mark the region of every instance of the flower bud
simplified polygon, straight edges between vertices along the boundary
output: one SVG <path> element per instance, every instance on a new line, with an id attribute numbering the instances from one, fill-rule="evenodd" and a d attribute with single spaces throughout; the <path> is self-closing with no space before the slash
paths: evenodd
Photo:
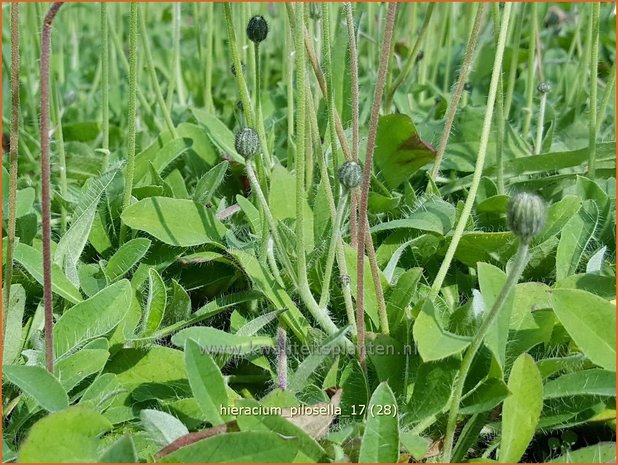
<path id="1" fill-rule="evenodd" d="M 244 128 L 236 134 L 235 141 L 235 149 L 240 155 L 246 159 L 253 157 L 259 151 L 260 145 L 259 137 L 256 131 L 251 128 Z"/>
<path id="2" fill-rule="evenodd" d="M 544 200 L 536 194 L 523 192 L 515 194 L 510 200 L 507 209 L 507 223 L 510 230 L 524 242 L 529 243 L 531 239 L 541 231 L 544 225 L 546 216 L 546 209 Z"/>
<path id="3" fill-rule="evenodd" d="M 541 94 L 546 94 L 551 92 L 552 88 L 552 84 L 548 81 L 544 81 L 544 82 L 539 83 L 537 87 L 537 91 Z"/>
<path id="4" fill-rule="evenodd" d="M 342 164 L 338 171 L 338 175 L 339 181 L 343 187 L 350 190 L 356 188 L 360 186 L 362 181 L 362 170 L 361 166 L 357 163 L 353 161 L 347 161 L 343 164 Z"/>
<path id="5" fill-rule="evenodd" d="M 247 31 L 247 36 L 252 42 L 259 43 L 266 39 L 268 32 L 268 24 L 264 17 L 260 15 L 256 15 L 251 18 L 248 23 L 246 33 Z"/>

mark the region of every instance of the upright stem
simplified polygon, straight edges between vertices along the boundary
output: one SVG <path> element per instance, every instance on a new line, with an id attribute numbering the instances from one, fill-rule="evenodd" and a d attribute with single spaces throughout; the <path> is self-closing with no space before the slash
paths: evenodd
<path id="1" fill-rule="evenodd" d="M 237 46 L 236 36 L 232 18 L 231 7 L 229 2 L 225 2 L 224 6 L 226 23 L 227 27 L 227 32 L 230 50 L 232 54 L 233 62 L 235 68 L 236 80 L 241 101 L 243 105 L 243 109 L 247 123 L 247 126 L 253 128 L 254 124 L 253 114 L 251 108 L 248 89 L 243 70 L 242 69 L 242 65 Z"/>
<path id="2" fill-rule="evenodd" d="M 477 9 L 471 34 L 469 38 L 456 87 L 448 106 L 445 124 L 439 144 L 435 161 L 430 176 L 434 182 L 440 170 L 441 162 L 443 158 L 459 104 L 471 67 L 479 37 L 486 10 L 485 4 L 481 3 Z"/>
<path id="3" fill-rule="evenodd" d="M 11 103 L 10 152 L 9 200 L 8 225 L 6 268 L 4 284 L 2 323 L 2 336 L 4 341 L 6 327 L 6 318 L 8 311 L 10 299 L 10 292 L 13 270 L 13 260 L 16 229 L 16 217 L 18 162 L 19 127 L 20 105 L 19 82 L 19 3 L 13 2 L 10 10 L 11 20 L 11 60 L 10 81 Z"/>
<path id="4" fill-rule="evenodd" d="M 596 156 L 597 148 L 596 144 L 597 130 L 597 75 L 599 48 L 599 27 L 600 5 L 599 1 L 591 4 L 592 12 L 592 40 L 590 62 L 590 100 L 589 107 L 590 111 L 589 118 L 589 157 L 588 176 L 593 180 L 595 176 L 596 164 Z"/>
<path id="5" fill-rule="evenodd" d="M 345 2 L 345 7 L 350 59 L 351 79 L 352 111 L 352 148 L 351 155 L 353 161 L 358 161 L 359 141 L 359 95 L 358 72 L 358 54 L 356 42 L 356 32 L 354 28 L 354 22 L 351 2 Z M 350 222 L 351 242 L 353 247 L 357 245 L 358 227 L 358 197 L 355 191 L 351 197 Z"/>
<path id="6" fill-rule="evenodd" d="M 533 102 L 533 98 L 535 90 L 535 76 L 536 34 L 538 27 L 538 7 L 536 3 L 530 3 L 531 13 L 529 40 L 528 63 L 527 61 L 528 70 L 526 86 L 526 105 L 522 133 L 523 137 L 527 140 L 530 129 L 532 118 Z"/>
<path id="7" fill-rule="evenodd" d="M 616 78 L 616 65 L 614 64 L 610 70 L 609 79 L 606 85 L 604 93 L 601 102 L 598 113 L 597 125 L 596 130 L 598 134 L 601 129 L 602 125 L 604 121 L 607 108 L 613 90 L 615 86 Z"/>
<path id="8" fill-rule="evenodd" d="M 376 253 L 370 231 L 370 226 L 366 216 L 365 245 L 365 250 L 366 250 L 374 287 L 377 299 L 377 307 L 381 333 L 388 336 L 390 333 L 388 318 L 386 311 L 386 305 L 381 280 L 380 271 L 378 266 Z"/>
<path id="9" fill-rule="evenodd" d="M 145 13 L 140 5 L 138 9 L 139 15 L 139 25 L 143 48 L 146 61 L 146 65 L 156 97 L 159 106 L 164 118 L 167 127 L 173 138 L 177 138 L 178 136 L 176 129 L 173 123 L 160 87 L 156 73 L 148 39 L 149 36 L 145 21 Z M 131 24 L 133 27 L 133 16 L 131 16 Z M 137 28 L 134 33 L 137 37 Z M 136 17 L 134 21 L 138 21 Z M 130 57 L 130 65 L 131 63 L 131 55 Z M 130 79 L 132 75 L 130 71 Z M 135 49 L 137 46 L 135 42 Z"/>
<path id="10" fill-rule="evenodd" d="M 53 305 L 51 267 L 51 212 L 50 189 L 51 178 L 50 173 L 49 144 L 49 109 L 50 103 L 49 96 L 51 41 L 52 23 L 63 2 L 54 2 L 45 17 L 43 24 L 41 36 L 41 56 L 40 65 L 41 87 L 40 93 L 41 99 L 40 119 L 41 123 L 41 177 L 42 193 L 41 197 L 42 207 L 43 271 L 43 278 L 45 329 L 45 343 L 46 365 L 49 372 L 53 374 L 54 361 L 53 344 Z"/>
<path id="11" fill-rule="evenodd" d="M 337 140 L 335 122 L 335 100 L 331 57 L 330 34 L 330 7 L 328 3 L 322 3 L 322 52 L 323 70 L 325 70 L 325 76 L 327 84 L 327 95 L 328 121 L 331 144 L 331 158 L 333 169 L 333 173 L 336 175 L 338 167 L 337 152 Z"/>
<path id="12" fill-rule="evenodd" d="M 322 282 L 322 290 L 319 302 L 320 308 L 325 308 L 329 301 L 330 297 L 330 286 L 333 266 L 334 264 L 336 247 L 341 235 L 341 227 L 342 221 L 347 204 L 348 192 L 343 192 L 339 199 L 339 204 L 337 208 L 336 215 L 332 228 L 324 274 Z"/>
<path id="13" fill-rule="evenodd" d="M 527 263 L 529 244 L 521 241 L 515 258 L 513 266 L 502 289 L 466 351 L 456 378 L 453 394 L 451 399 L 444 445 L 442 461 L 448 463 L 451 459 L 458 412 L 463 392 L 465 380 L 475 356 L 490 328 L 499 314 L 501 309 L 513 288 L 518 281 Z"/>
<path id="14" fill-rule="evenodd" d="M 255 42 L 254 45 L 255 67 L 255 82 L 256 80 L 254 98 L 256 103 L 255 114 L 257 126 L 257 131 L 259 135 L 262 153 L 264 158 L 264 163 L 266 166 L 266 176 L 269 177 L 270 170 L 272 169 L 273 165 L 268 147 L 263 118 L 261 98 L 261 63 L 259 51 L 259 42 Z"/>
<path id="15" fill-rule="evenodd" d="M 129 78 L 127 148 L 127 162 L 125 176 L 125 183 L 123 197 L 123 210 L 127 208 L 130 204 L 134 180 L 135 164 L 136 142 L 136 121 L 137 117 L 136 112 L 137 76 L 137 51 L 138 3 L 132 2 L 130 8 L 129 50 Z M 124 243 L 127 232 L 127 226 L 123 223 L 120 230 L 120 244 Z M 143 14 L 141 17 L 143 37 L 145 43 L 147 42 Z M 162 109 L 165 113 L 166 109 L 163 101 Z M 152 63 L 151 57 L 147 60 Z M 150 52 L 146 52 L 148 56 Z"/>
<path id="16" fill-rule="evenodd" d="M 107 2 L 101 2 L 100 7 L 101 23 L 100 21 L 101 31 L 101 44 L 102 88 L 102 119 L 101 123 L 102 139 L 102 147 L 104 151 L 104 159 L 102 171 L 106 171 L 109 163 L 109 35 L 107 17 Z"/>
<path id="17" fill-rule="evenodd" d="M 370 184 L 378 121 L 390 55 L 389 53 L 392 39 L 397 8 L 397 3 L 391 2 L 388 6 L 388 10 L 384 32 L 382 51 L 380 58 L 378 77 L 374 99 L 372 106 L 365 163 L 363 171 L 363 181 L 361 189 L 359 212 L 359 238 L 357 246 L 357 333 L 359 362 L 364 369 L 366 368 L 365 326 L 364 319 L 364 264 L 365 238 L 368 220 L 367 215 L 368 197 Z"/>
<path id="18" fill-rule="evenodd" d="M 505 191 L 503 159 L 505 121 L 504 100 L 502 69 L 500 69 L 496 101 L 496 123 L 497 127 L 496 140 L 496 177 L 498 193 L 502 195 Z M 494 39 L 497 47 L 499 39 L 499 30 L 500 10 L 498 2 L 493 4 L 494 34 Z"/>
<path id="19" fill-rule="evenodd" d="M 58 152 L 58 166 L 60 177 L 60 193 L 62 197 L 66 199 L 68 190 L 66 170 L 66 157 L 63 134 L 59 99 L 57 86 L 53 84 L 51 91 L 51 118 L 55 128 L 55 134 Z M 67 219 L 67 213 L 65 208 L 61 206 L 60 229 L 61 234 L 66 233 Z"/>
<path id="20" fill-rule="evenodd" d="M 214 27 L 214 2 L 210 2 L 206 4 L 207 6 L 207 36 L 206 47 L 205 92 L 205 105 L 209 112 L 214 112 L 214 104 L 212 94 L 212 82 L 213 60 L 213 49 Z"/>
<path id="21" fill-rule="evenodd" d="M 428 29 L 429 24 L 435 8 L 435 3 L 429 3 L 427 6 L 427 10 L 425 16 L 419 35 L 404 65 L 402 70 L 397 77 L 388 92 L 386 98 L 385 109 L 389 112 L 397 89 L 403 82 L 409 73 L 416 61 L 416 58 L 420 49 L 420 46 L 423 41 Z"/>
<path id="22" fill-rule="evenodd" d="M 508 119 L 510 112 L 515 83 L 517 79 L 517 72 L 519 56 L 523 20 L 525 16 L 523 9 L 525 8 L 525 4 L 519 4 L 517 7 L 519 14 L 515 25 L 514 38 L 514 49 L 509 67 L 509 74 L 504 106 L 504 116 Z"/>
<path id="23" fill-rule="evenodd" d="M 478 154 L 472 181 L 464 206 L 445 256 L 432 286 L 429 298 L 433 301 L 437 296 L 441 288 L 470 216 L 482 174 L 488 146 L 490 132 L 500 73 L 506 42 L 506 38 L 512 4 L 507 2 L 504 7 L 501 22 L 499 39 L 497 45 L 484 120 L 481 135 Z"/>
<path id="24" fill-rule="evenodd" d="M 535 144 L 534 150 L 534 154 L 537 155 L 541 153 L 543 137 L 543 132 L 545 112 L 547 99 L 547 93 L 542 93 L 539 108 L 538 123 Z"/>

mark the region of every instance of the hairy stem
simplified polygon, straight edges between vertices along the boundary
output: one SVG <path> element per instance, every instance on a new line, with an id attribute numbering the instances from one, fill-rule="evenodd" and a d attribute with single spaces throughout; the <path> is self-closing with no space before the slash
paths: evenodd
<path id="1" fill-rule="evenodd" d="M 599 1 L 591 4 L 592 14 L 592 39 L 590 59 L 590 73 L 589 128 L 589 156 L 588 175 L 592 180 L 595 177 L 597 144 L 596 145 L 597 131 L 597 93 L 599 42 L 599 27 L 600 5 Z"/>
<path id="2" fill-rule="evenodd" d="M 397 3 L 391 2 L 388 6 L 388 11 L 385 25 L 382 50 L 374 99 L 372 106 L 365 163 L 363 171 L 363 181 L 361 189 L 359 212 L 359 239 L 357 247 L 357 336 L 359 363 L 366 370 L 366 357 L 364 311 L 364 264 L 365 236 L 368 222 L 367 213 L 368 198 L 373 161 L 373 155 L 380 111 L 386 78 L 386 74 L 390 57 L 389 53 L 392 39 L 397 9 Z"/>
<path id="3" fill-rule="evenodd" d="M 526 95 L 526 106 L 524 110 L 524 120 L 522 132 L 524 139 L 528 140 L 528 136 L 531 126 L 533 106 L 533 100 L 535 89 L 535 74 L 536 68 L 535 66 L 536 42 L 535 38 L 538 27 L 538 7 L 536 3 L 530 3 L 531 12 L 529 38 L 529 44 L 527 68 Z"/>
<path id="4" fill-rule="evenodd" d="M 483 123 L 479 147 L 472 182 L 461 214 L 445 256 L 431 288 L 430 299 L 435 300 L 441 288 L 470 216 L 482 175 L 488 144 L 500 73 L 506 42 L 506 38 L 512 5 L 511 3 L 505 3 L 501 21 L 499 38 L 496 50 L 486 109 Z"/>
<path id="5" fill-rule="evenodd" d="M 386 311 L 386 306 L 379 268 L 376 253 L 370 231 L 370 226 L 368 222 L 368 218 L 365 216 L 366 227 L 365 234 L 365 250 L 366 250 L 374 287 L 376 293 L 380 326 L 381 333 L 388 336 L 390 333 L 388 318 Z"/>
<path id="6" fill-rule="evenodd" d="M 323 68 L 326 73 L 327 91 L 326 100 L 328 111 L 328 122 L 331 145 L 331 157 L 333 172 L 336 175 L 338 167 L 337 152 L 337 139 L 335 121 L 335 98 L 332 72 L 330 34 L 330 5 L 327 3 L 322 3 L 322 54 Z"/>
<path id="7" fill-rule="evenodd" d="M 534 154 L 537 155 L 541 153 L 543 137 L 543 132 L 545 113 L 547 98 L 547 93 L 542 93 L 541 97 L 538 116 L 537 128 L 535 144 L 534 149 Z"/>
<path id="8" fill-rule="evenodd" d="M 104 157 L 103 161 L 102 172 L 107 170 L 109 162 L 109 73 L 109 37 L 107 13 L 107 2 L 100 2 L 100 13 L 101 19 L 100 23 L 101 31 L 101 62 L 102 84 L 102 106 L 101 121 L 102 147 L 104 151 Z"/>
<path id="9" fill-rule="evenodd" d="M 509 117 L 517 74 L 520 47 L 522 32 L 522 26 L 525 15 L 523 9 L 525 8 L 525 4 L 518 4 L 516 7 L 519 13 L 515 26 L 514 37 L 514 49 L 509 67 L 509 72 L 508 81 L 504 105 L 504 111 L 505 119 Z"/>
<path id="10" fill-rule="evenodd" d="M 212 94 L 212 82 L 213 60 L 213 49 L 214 27 L 214 2 L 210 2 L 206 4 L 207 12 L 207 36 L 206 43 L 205 84 L 205 106 L 210 113 L 214 112 L 214 104 Z"/>
<path id="11" fill-rule="evenodd" d="M 347 204 L 348 193 L 342 193 L 339 200 L 339 204 L 337 208 L 336 215 L 332 228 L 324 274 L 322 282 L 322 290 L 319 302 L 320 308 L 325 308 L 329 301 L 330 297 L 330 285 L 335 257 L 336 247 L 341 236 L 341 226 L 344 214 Z"/>
<path id="12" fill-rule="evenodd" d="M 344 6 L 346 14 L 346 22 L 348 33 L 348 39 L 350 60 L 351 80 L 352 110 L 352 151 L 351 156 L 353 161 L 358 161 L 359 141 L 359 95 L 358 72 L 358 54 L 356 40 L 356 33 L 354 25 L 352 6 L 352 2 L 346 2 Z M 350 223 L 351 241 L 352 246 L 355 247 L 357 243 L 358 229 L 358 197 L 355 191 L 351 197 Z"/>
<path id="13" fill-rule="evenodd" d="M 41 35 L 41 53 L 40 68 L 41 86 L 40 90 L 41 106 L 40 110 L 41 162 L 41 179 L 42 191 L 41 195 L 42 211 L 43 267 L 44 314 L 46 366 L 49 372 L 53 374 L 54 361 L 53 342 L 53 304 L 51 266 L 51 209 L 50 188 L 51 180 L 49 152 L 49 121 L 50 101 L 49 97 L 50 73 L 51 40 L 52 24 L 63 2 L 53 2 L 44 20 Z"/>
<path id="14" fill-rule="evenodd" d="M 123 197 L 123 210 L 127 208 L 130 204 L 133 188 L 135 168 L 136 140 L 136 121 L 137 117 L 136 110 L 137 78 L 137 38 L 138 18 L 139 4 L 132 2 L 130 9 L 129 50 L 129 84 L 128 107 L 127 152 L 127 162 L 125 176 L 125 183 Z M 127 226 L 123 223 L 120 230 L 120 244 L 124 243 L 127 233 Z M 144 26 L 142 32 L 145 36 L 145 26 Z M 166 110 L 164 104 L 161 109 Z M 144 36 L 144 43 L 147 39 Z M 143 14 L 141 19 L 143 24 Z"/>
<path id="15" fill-rule="evenodd" d="M 9 199 L 8 204 L 9 208 L 8 217 L 7 245 L 6 268 L 4 280 L 3 309 L 2 318 L 2 336 L 5 341 L 6 321 L 10 299 L 10 292 L 13 272 L 15 235 L 16 235 L 16 219 L 18 160 L 19 127 L 20 105 L 19 82 L 19 3 L 13 2 L 10 10 L 11 22 L 11 61 L 10 76 L 11 110 L 10 140 L 9 145 L 10 156 Z"/>
<path id="16" fill-rule="evenodd" d="M 424 39 L 435 8 L 435 3 L 429 3 L 427 6 L 427 11 L 421 29 L 408 58 L 407 58 L 402 70 L 397 77 L 389 90 L 388 89 L 385 106 L 385 108 L 388 112 L 392 106 L 393 99 L 398 88 L 403 82 L 416 62 L 416 58 L 420 50 L 420 46 Z"/>
<path id="17" fill-rule="evenodd" d="M 243 107 L 243 109 L 248 127 L 254 128 L 254 121 L 247 84 L 242 67 L 240 56 L 238 51 L 235 31 L 232 18 L 231 5 L 228 1 L 224 4 L 225 18 L 229 45 L 233 60 L 235 71 L 238 90 Z"/>
<path id="18" fill-rule="evenodd" d="M 615 63 L 611 69 L 609 75 L 609 79 L 606 85 L 604 93 L 601 102 L 598 113 L 597 125 L 596 129 L 597 135 L 601 129 L 603 122 L 604 122 L 608 104 L 609 104 L 610 98 L 614 89 L 616 80 L 616 68 Z"/>
<path id="19" fill-rule="evenodd" d="M 141 5 L 138 8 L 139 15 L 139 31 L 141 36 L 145 59 L 146 59 L 146 66 L 154 90 L 158 105 L 163 115 L 167 127 L 174 139 L 178 137 L 177 131 L 172 121 L 170 112 L 169 112 L 159 84 L 148 39 L 149 35 L 146 27 L 145 14 Z M 130 56 L 130 65 L 131 63 L 131 54 Z M 137 29 L 135 33 L 137 36 Z"/>
<path id="20" fill-rule="evenodd" d="M 445 124 L 438 147 L 435 161 L 430 176 L 434 182 L 440 170 L 441 162 L 443 158 L 461 97 L 464 91 L 465 85 L 471 68 L 474 55 L 486 10 L 486 5 L 481 3 L 478 7 L 475 17 L 473 28 L 469 38 L 466 50 L 455 89 L 448 106 Z"/>
<path id="21" fill-rule="evenodd" d="M 498 194 L 502 195 L 505 191 L 503 158 L 504 142 L 505 121 L 504 98 L 504 89 L 502 73 L 502 69 L 500 69 L 496 100 L 496 124 L 497 128 L 496 135 L 496 182 L 498 190 Z M 494 30 L 494 38 L 497 48 L 499 40 L 499 33 L 500 9 L 498 2 L 492 5 L 493 12 Z"/>
<path id="22" fill-rule="evenodd" d="M 521 241 L 513 263 L 513 267 L 507 277 L 506 281 L 494 303 L 475 335 L 470 345 L 466 350 L 456 378 L 453 395 L 451 399 L 444 445 L 442 461 L 448 463 L 451 459 L 458 413 L 463 391 L 464 384 L 471 365 L 475 356 L 491 326 L 499 314 L 501 309 L 508 297 L 510 292 L 518 281 L 527 263 L 529 244 Z"/>

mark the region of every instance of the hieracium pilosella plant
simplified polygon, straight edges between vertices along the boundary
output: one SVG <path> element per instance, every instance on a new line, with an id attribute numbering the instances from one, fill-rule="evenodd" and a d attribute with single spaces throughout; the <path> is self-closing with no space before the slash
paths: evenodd
<path id="1" fill-rule="evenodd" d="M 611 3 L 322 2 L 296 3 L 40 3 L 7 5 L 3 25 L 3 122 L 3 276 L 2 401 L 3 461 L 19 463 L 214 463 L 218 462 L 505 463 L 615 462 L 616 283 L 615 10 Z"/>

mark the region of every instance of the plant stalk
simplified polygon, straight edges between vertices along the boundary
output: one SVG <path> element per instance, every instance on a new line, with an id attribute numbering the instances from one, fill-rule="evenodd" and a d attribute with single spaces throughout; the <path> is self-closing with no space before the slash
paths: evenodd
<path id="1" fill-rule="evenodd" d="M 366 356 L 364 310 L 364 267 L 365 235 L 368 230 L 367 226 L 368 222 L 367 212 L 369 191 L 378 121 L 386 79 L 386 74 L 390 57 L 390 50 L 397 10 L 397 3 L 391 2 L 388 6 L 388 11 L 385 25 L 382 50 L 374 99 L 372 106 L 365 163 L 363 170 L 363 180 L 361 190 L 359 210 L 359 239 L 357 247 L 357 337 L 359 363 L 366 371 Z"/>
<path id="2" fill-rule="evenodd" d="M 100 13 L 101 19 L 100 23 L 101 29 L 101 63 L 102 85 L 102 114 L 101 118 L 102 146 L 104 153 L 104 158 L 102 172 L 106 171 L 108 167 L 110 154 L 109 151 L 109 36 L 107 14 L 107 2 L 100 2 Z"/>
<path id="3" fill-rule="evenodd" d="M 482 129 L 478 154 L 472 181 L 464 206 L 450 243 L 443 261 L 433 283 L 429 296 L 432 301 L 436 298 L 441 288 L 470 216 L 482 175 L 489 139 L 494 107 L 496 100 L 499 79 L 506 42 L 506 38 L 512 5 L 511 3 L 505 3 L 501 21 L 499 38 L 496 50 L 486 109 Z"/>
<path id="4" fill-rule="evenodd" d="M 10 294 L 13 271 L 16 228 L 17 187 L 18 167 L 19 121 L 20 116 L 19 69 L 20 64 L 19 49 L 19 2 L 11 3 L 10 13 L 11 17 L 11 57 L 10 80 L 11 104 L 11 117 L 9 151 L 10 160 L 9 191 L 9 202 L 7 242 L 6 270 L 4 280 L 3 308 L 2 317 L 2 336 L 5 341 L 6 322 L 10 299 Z"/>
<path id="5" fill-rule="evenodd" d="M 40 65 L 41 87 L 40 91 L 41 103 L 40 113 L 41 157 L 41 178 L 42 192 L 41 196 L 42 210 L 43 267 L 44 314 L 46 366 L 49 372 L 53 374 L 54 364 L 53 339 L 53 303 L 51 265 L 51 203 L 50 192 L 51 176 L 49 152 L 50 93 L 49 95 L 50 77 L 50 67 L 52 23 L 64 2 L 53 2 L 44 19 L 41 35 L 41 56 Z"/>
<path id="6" fill-rule="evenodd" d="M 134 180 L 135 166 L 136 140 L 136 121 L 137 117 L 136 110 L 137 78 L 137 35 L 139 7 L 138 3 L 132 2 L 130 8 L 129 51 L 129 84 L 128 107 L 127 152 L 127 162 L 125 174 L 125 183 L 123 197 L 123 211 L 130 206 Z M 125 241 L 128 227 L 123 223 L 121 226 L 119 240 L 122 245 Z M 144 20 L 142 15 L 141 19 L 144 44 L 147 41 Z M 167 112 L 161 95 L 162 111 Z M 152 57 L 146 59 L 152 64 Z M 171 132 L 175 136 L 175 130 Z M 145 53 L 149 56 L 149 51 Z"/>
<path id="7" fill-rule="evenodd" d="M 592 39 L 590 59 L 590 74 L 589 127 L 589 154 L 588 177 L 594 180 L 596 169 L 596 158 L 597 146 L 596 142 L 597 134 L 597 100 L 598 78 L 599 35 L 600 5 L 599 1 L 591 4 L 592 12 Z"/>
<path id="8" fill-rule="evenodd" d="M 520 242 L 511 272 L 508 274 L 507 279 L 493 305 L 474 337 L 470 345 L 466 350 L 459 370 L 456 378 L 453 395 L 451 399 L 446 433 L 443 452 L 442 462 L 450 462 L 453 447 L 457 418 L 466 378 L 475 356 L 490 328 L 499 314 L 501 309 L 508 297 L 510 292 L 518 281 L 528 261 L 528 254 L 529 244 L 525 242 Z"/>
<path id="9" fill-rule="evenodd" d="M 477 9 L 471 34 L 469 38 L 455 90 L 452 96 L 448 106 L 445 124 L 438 147 L 435 161 L 430 176 L 434 182 L 439 173 L 441 162 L 444 156 L 446 148 L 461 97 L 464 91 L 465 85 L 470 71 L 486 10 L 485 4 L 480 3 Z"/>

